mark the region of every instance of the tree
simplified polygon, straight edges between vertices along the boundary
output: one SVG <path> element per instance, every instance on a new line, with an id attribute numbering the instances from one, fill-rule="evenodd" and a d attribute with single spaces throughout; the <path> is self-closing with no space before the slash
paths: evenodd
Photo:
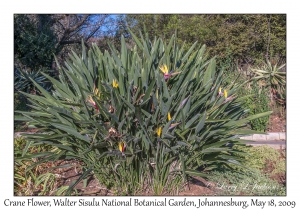
<path id="1" fill-rule="evenodd" d="M 64 57 L 66 53 L 70 51 L 70 46 L 76 44 L 80 44 L 82 40 L 86 43 L 91 38 L 95 36 L 99 36 L 105 33 L 105 31 L 100 29 L 106 25 L 109 20 L 109 15 L 105 14 L 94 15 L 87 14 L 83 15 L 79 14 L 18 14 L 14 16 L 14 21 L 15 31 L 14 35 L 15 45 L 14 43 L 15 51 L 15 59 L 33 70 L 43 67 L 49 68 L 53 67 L 54 59 L 54 55 Z"/>
<path id="2" fill-rule="evenodd" d="M 185 42 L 187 46 L 197 41 L 202 44 L 206 44 L 208 52 L 211 56 L 216 55 L 222 60 L 226 60 L 230 56 L 239 63 L 248 63 L 252 64 L 268 57 L 277 56 L 284 58 L 286 53 L 285 47 L 286 39 L 286 15 L 278 14 L 219 14 L 221 15 L 213 14 L 198 15 L 188 14 L 180 14 L 170 15 L 158 14 L 152 15 L 149 14 L 145 15 L 127 15 L 128 26 L 136 33 L 145 26 L 149 34 L 150 40 L 156 36 L 160 36 L 165 38 L 170 39 L 172 33 L 177 32 L 177 41 L 180 43 Z"/>
<path id="3" fill-rule="evenodd" d="M 51 27 L 50 23 L 51 19 L 47 16 L 39 16 L 39 22 L 37 22 L 31 18 L 27 15 L 14 15 L 14 44 L 15 64 L 16 66 L 24 65 L 32 70 L 36 70 L 42 67 L 50 67 L 52 63 L 53 57 L 54 52 L 55 54 L 57 42 L 57 38 Z"/>

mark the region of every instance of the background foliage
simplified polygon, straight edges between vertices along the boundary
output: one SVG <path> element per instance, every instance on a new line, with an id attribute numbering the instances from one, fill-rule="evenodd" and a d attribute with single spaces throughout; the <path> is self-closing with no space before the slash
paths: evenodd
<path id="1" fill-rule="evenodd" d="M 128 28 L 138 35 L 140 30 L 145 27 L 149 33 L 150 39 L 160 36 L 167 40 L 176 32 L 179 45 L 185 42 L 188 47 L 196 41 L 200 44 L 205 44 L 210 56 L 218 55 L 222 59 L 226 57 L 229 50 L 236 64 L 253 64 L 265 59 L 277 56 L 281 58 L 285 59 L 286 55 L 286 15 L 282 14 L 201 14 L 197 15 L 193 14 L 154 14 L 107 15 L 32 15 L 14 14 L 15 42 L 15 57 L 20 59 L 21 63 L 31 68 L 50 66 L 53 61 L 53 54 L 57 56 L 60 55 L 64 57 L 70 51 L 70 47 L 74 46 L 80 43 L 82 38 L 86 43 L 95 42 L 102 48 L 109 49 L 105 40 L 109 39 L 118 48 L 121 42 L 121 34 L 125 39 L 132 40 Z"/>
<path id="2" fill-rule="evenodd" d="M 185 42 L 187 46 L 197 40 L 201 43 L 207 45 L 207 49 L 210 55 L 217 55 L 221 58 L 225 58 L 229 49 L 235 61 L 240 64 L 248 63 L 253 64 L 268 57 L 277 55 L 284 59 L 286 55 L 286 15 L 258 14 L 237 15 L 237 14 L 216 15 L 212 14 L 202 15 L 164 15 L 160 14 L 154 15 L 126 15 L 129 27 L 134 31 L 141 29 L 145 25 L 147 29 L 150 32 L 149 37 L 160 36 L 170 40 L 171 35 L 176 31 L 179 43 Z"/>

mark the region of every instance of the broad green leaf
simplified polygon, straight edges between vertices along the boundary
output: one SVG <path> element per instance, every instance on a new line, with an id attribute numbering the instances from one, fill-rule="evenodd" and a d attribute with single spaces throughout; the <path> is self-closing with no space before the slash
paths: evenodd
<path id="1" fill-rule="evenodd" d="M 196 170 L 188 169 L 185 170 L 186 174 L 189 174 L 191 176 L 206 177 L 210 176 L 207 174 L 202 173 Z"/>
<path id="2" fill-rule="evenodd" d="M 78 138 L 87 142 L 90 142 L 91 140 L 85 136 L 83 136 L 73 128 L 65 125 L 54 123 L 52 123 L 50 124 L 57 128 L 66 132 L 73 135 Z"/>
<path id="3" fill-rule="evenodd" d="M 204 126 L 206 118 L 206 112 L 204 112 L 201 119 L 197 125 L 195 131 L 196 136 L 198 133 L 199 135 L 199 133 Z"/>

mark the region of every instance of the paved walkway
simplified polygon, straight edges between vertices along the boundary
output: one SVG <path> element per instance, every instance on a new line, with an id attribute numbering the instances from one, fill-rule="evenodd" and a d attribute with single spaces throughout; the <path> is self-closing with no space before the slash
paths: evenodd
<path id="1" fill-rule="evenodd" d="M 241 137 L 241 139 L 248 140 L 252 141 L 247 144 L 249 144 L 255 146 L 264 145 L 268 145 L 274 148 L 278 149 L 282 148 L 282 149 L 286 148 L 286 133 L 284 132 L 270 132 L 272 133 L 262 134 L 257 134 Z"/>
<path id="2" fill-rule="evenodd" d="M 271 133 L 263 134 L 256 134 L 243 137 L 240 138 L 243 139 L 258 141 L 262 141 L 279 140 L 286 140 L 286 133 L 284 132 L 269 132 Z"/>

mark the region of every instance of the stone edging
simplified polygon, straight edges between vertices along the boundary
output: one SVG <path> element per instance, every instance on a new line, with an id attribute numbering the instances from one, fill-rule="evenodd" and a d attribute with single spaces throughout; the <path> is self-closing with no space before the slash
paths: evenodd
<path id="1" fill-rule="evenodd" d="M 284 140 L 285 142 L 286 138 L 286 133 L 284 132 L 269 132 L 271 133 L 263 134 L 255 134 L 247 136 L 241 137 L 240 139 L 248 140 L 259 141 L 263 141 L 280 140 Z"/>

